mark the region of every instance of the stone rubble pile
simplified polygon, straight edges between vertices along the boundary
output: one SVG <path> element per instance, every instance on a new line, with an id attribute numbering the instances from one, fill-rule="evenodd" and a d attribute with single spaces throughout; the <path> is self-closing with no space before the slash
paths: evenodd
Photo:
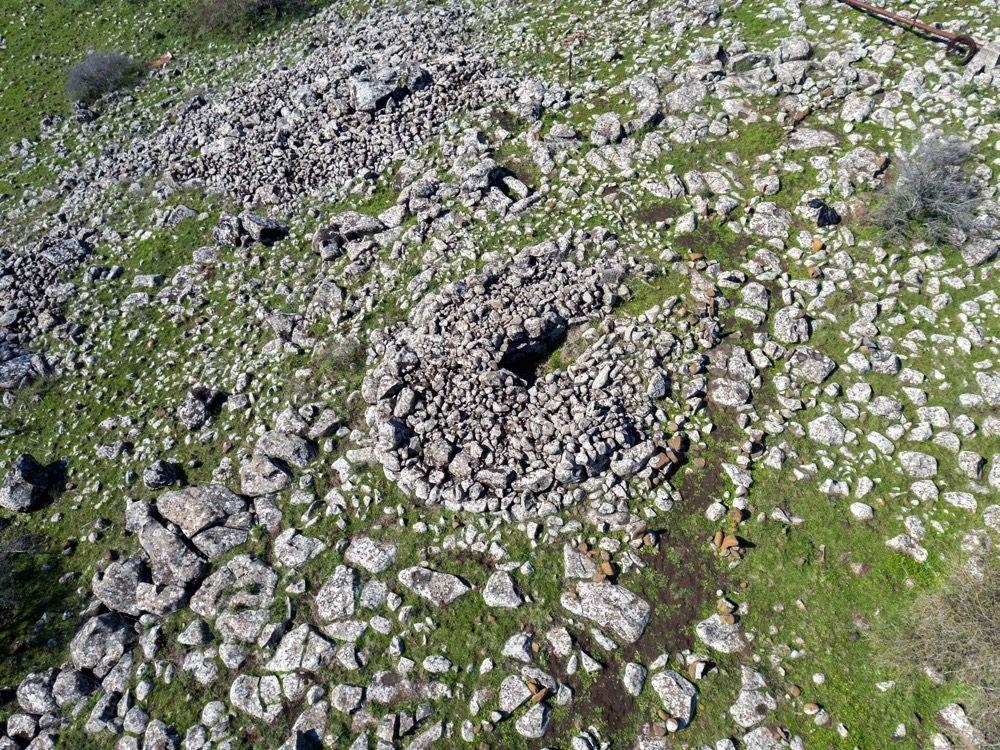
<path id="1" fill-rule="evenodd" d="M 610 472 L 624 482 L 638 475 L 656 484 L 678 460 L 660 436 L 668 420 L 657 404 L 675 385 L 680 339 L 651 325 L 609 322 L 603 332 L 593 330 L 584 350 L 568 368 L 543 374 L 536 371 L 553 350 L 593 318 L 610 316 L 626 291 L 620 282 L 635 264 L 606 246 L 597 264 L 581 268 L 565 259 L 570 247 L 550 242 L 527 249 L 508 262 L 487 268 L 481 275 L 450 284 L 414 308 L 407 324 L 374 341 L 381 362 L 367 375 L 361 391 L 369 407 L 365 415 L 374 443 L 370 454 L 399 486 L 423 501 L 476 512 L 517 509 L 518 514 L 533 512 L 542 500 L 557 508 L 573 502 L 572 487 Z"/>
<path id="2" fill-rule="evenodd" d="M 197 186 L 220 191 L 247 207 L 264 205 L 286 212 L 295 209 L 304 197 L 336 197 L 348 183 L 380 174 L 393 160 L 415 152 L 459 112 L 505 98 L 509 83 L 495 71 L 485 56 L 461 41 L 473 17 L 455 6 L 418 9 L 403 13 L 391 8 L 373 10 L 361 22 L 344 23 L 332 7 L 313 22 L 321 31 L 311 43 L 309 55 L 289 66 L 278 64 L 220 91 L 193 95 L 172 110 L 170 120 L 152 135 L 89 161 L 72 182 L 73 192 L 63 209 L 72 214 L 84 206 L 96 187 L 158 174 L 175 186 Z"/>
<path id="3" fill-rule="evenodd" d="M 0 391 L 13 391 L 52 373 L 52 366 L 43 354 L 27 351 L 29 342 L 36 336 L 50 331 L 63 338 L 79 336 L 80 326 L 63 320 L 63 307 L 76 293 L 76 285 L 64 279 L 67 273 L 82 262 L 92 250 L 88 244 L 74 237 L 47 240 L 23 249 L 0 250 Z"/>

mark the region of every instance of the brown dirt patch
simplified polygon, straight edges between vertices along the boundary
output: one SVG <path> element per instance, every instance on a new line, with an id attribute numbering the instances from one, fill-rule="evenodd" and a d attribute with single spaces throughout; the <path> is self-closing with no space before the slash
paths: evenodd
<path id="1" fill-rule="evenodd" d="M 648 569 L 659 575 L 630 579 L 627 586 L 646 598 L 653 610 L 645 632 L 636 644 L 624 645 L 609 655 L 592 642 L 589 633 L 577 630 L 572 633 L 581 647 L 605 665 L 587 691 L 582 690 L 579 677 L 564 675 L 562 660 L 550 659 L 550 670 L 555 677 L 573 688 L 575 694 L 572 712 L 560 720 L 554 720 L 544 738 L 529 746 L 540 749 L 578 726 L 584 727 L 599 718 L 602 729 L 611 737 L 625 728 L 656 718 L 640 715 L 637 701 L 624 690 L 621 679 L 624 663 L 633 660 L 637 651 L 642 663 L 648 664 L 663 653 L 674 653 L 695 647 L 694 624 L 702 615 L 716 588 L 723 584 L 703 540 L 685 537 L 669 528 L 656 529 L 660 542 L 657 553 L 643 558 Z M 679 512 L 700 512 L 702 504 L 692 489 L 691 498 Z"/>
<path id="2" fill-rule="evenodd" d="M 640 211 L 637 215 L 640 220 L 652 224 L 666 221 L 666 220 L 675 218 L 682 213 L 680 207 L 676 205 L 664 203 L 654 205 Z"/>
<path id="3" fill-rule="evenodd" d="M 644 663 L 648 663 L 664 652 L 673 653 L 694 647 L 694 624 L 719 586 L 719 577 L 710 554 L 702 539 L 683 537 L 669 530 L 659 530 L 660 546 L 657 555 L 646 560 L 649 567 L 670 584 L 655 591 L 652 586 L 639 589 L 639 593 L 650 596 L 654 612 L 645 632 L 636 645 Z M 691 506 L 693 512 L 702 506 L 696 501 Z"/>

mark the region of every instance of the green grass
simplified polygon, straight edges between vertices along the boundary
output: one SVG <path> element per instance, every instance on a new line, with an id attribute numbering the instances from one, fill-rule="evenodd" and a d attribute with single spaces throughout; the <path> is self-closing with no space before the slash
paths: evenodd
<path id="1" fill-rule="evenodd" d="M 0 30 L 7 44 L 0 73 L 4 85 L 0 97 L 0 129 L 3 148 L 21 138 L 35 139 L 39 120 L 47 114 L 68 114 L 68 102 L 63 90 L 66 70 L 89 49 L 115 49 L 142 61 L 150 61 L 169 51 L 177 59 L 219 55 L 281 28 L 285 20 L 272 27 L 254 30 L 250 35 L 225 35 L 196 28 L 195 0 L 46 0 L 10 0 L 5 6 L 4 23 Z M 324 0 L 314 0 L 313 6 L 325 5 Z"/>
<path id="2" fill-rule="evenodd" d="M 71 116 L 72 104 L 64 89 L 67 71 L 90 50 L 112 50 L 128 55 L 140 62 L 152 61 L 169 52 L 175 59 L 164 68 L 165 73 L 147 74 L 138 86 L 125 93 L 147 107 L 176 94 L 172 72 L 180 64 L 187 67 L 186 84 L 192 87 L 212 66 L 213 62 L 287 30 L 300 14 L 268 19 L 251 28 L 222 31 L 198 29 L 196 19 L 197 0 L 7 0 L 0 23 L 0 32 L 6 40 L 6 48 L 0 56 L 0 150 L 6 159 L 9 147 L 24 139 L 38 144 L 43 118 Z M 0 191 L 19 197 L 25 190 L 45 188 L 55 183 L 58 170 L 72 161 L 77 125 L 70 125 L 66 142 L 71 148 L 67 157 L 54 159 L 51 168 L 42 158 L 51 151 L 47 143 L 37 147 L 30 162 L 12 156 L 0 176 Z M 242 62 L 212 74 L 218 81 L 237 75 L 246 65 Z M 158 120 L 132 124 L 129 134 L 134 135 L 158 124 Z M 336 0 L 310 0 L 311 8 L 320 8 Z M 351 3 L 344 2 L 343 13 L 355 13 L 358 9 Z M 23 170 L 15 178 L 13 166 Z"/>
<path id="3" fill-rule="evenodd" d="M 223 454 L 236 458 L 256 424 L 268 421 L 282 404 L 319 400 L 338 411 L 350 427 L 364 428 L 360 390 L 370 332 L 407 317 L 406 284 L 420 272 L 431 240 L 406 246 L 401 258 L 382 250 L 349 294 L 374 278 L 380 282 L 379 303 L 340 326 L 320 321 L 312 331 L 320 343 L 314 352 L 253 359 L 255 405 L 250 412 L 220 415 L 216 440 L 201 442 L 178 427 L 171 418 L 203 353 L 224 388 L 247 352 L 259 352 L 271 335 L 242 319 L 250 313 L 233 299 L 254 293 L 268 309 L 296 311 L 304 302 L 297 296 L 317 274 L 338 275 L 350 260 L 324 264 L 311 253 L 308 236 L 315 226 L 342 209 L 378 213 L 394 204 L 398 193 L 388 175 L 368 190 L 293 218 L 298 234 L 274 248 L 224 249 L 227 266 L 207 272 L 204 305 L 177 315 L 159 305 L 121 317 L 110 316 L 138 273 L 173 274 L 209 236 L 224 202 L 189 191 L 170 198 L 207 215 L 136 240 L 135 228 L 149 228 L 156 201 L 145 184 L 136 194 L 115 189 L 107 196 L 108 222 L 124 236 L 120 249 L 103 243 L 94 262 L 125 267 L 124 280 L 81 291 L 94 365 L 29 389 L 0 418 L 0 427 L 11 430 L 0 449 L 4 462 L 24 449 L 47 461 L 68 454 L 72 487 L 47 510 L 17 518 L 1 534 L 36 534 L 41 554 L 16 558 L 12 577 L 24 601 L 0 618 L 0 643 L 18 645 L 0 661 L 0 683 L 13 685 L 30 670 L 63 663 L 90 580 L 106 548 L 130 555 L 137 547 L 120 523 L 124 497 L 156 497 L 124 476 L 162 454 L 186 463 L 191 483 L 209 481 Z M 905 481 L 891 461 L 855 462 L 856 472 L 881 481 L 869 498 L 877 518 L 867 525 L 851 521 L 847 499 L 822 496 L 819 480 L 847 475 L 843 458 L 810 481 L 792 482 L 790 470 L 819 456 L 807 441 L 783 435 L 800 454 L 780 472 L 759 468 L 749 496 L 751 518 L 733 530 L 754 546 L 735 569 L 712 557 L 709 539 L 720 526 L 704 519 L 703 507 L 729 489 L 717 480 L 739 434 L 731 417 L 712 412 L 713 432 L 702 469 L 689 462 L 673 480 L 686 493 L 673 512 L 652 519 L 665 533 L 660 552 L 643 550 L 643 561 L 660 561 L 621 579 L 654 603 L 654 622 L 676 622 L 677 643 L 693 638 L 693 623 L 712 612 L 717 587 L 748 608 L 742 622 L 754 636 L 755 662 L 746 657 L 717 657 L 718 670 L 700 681 L 696 722 L 674 738 L 674 745 L 693 747 L 734 733 L 727 709 L 735 698 L 741 662 L 762 670 L 781 705 L 767 720 L 806 737 L 807 746 L 924 747 L 941 705 L 970 695 L 962 685 L 935 686 L 923 678 L 879 692 L 874 684 L 897 676 L 879 660 L 868 630 L 899 618 L 916 593 L 939 584 L 945 557 L 974 519 L 947 508 L 909 506 Z M 258 40 L 191 36 L 182 23 L 189 1 L 106 0 L 29 3 L 13 0 L 4 20 L 8 62 L 0 74 L 10 85 L 0 96 L 0 150 L 22 137 L 32 137 L 42 114 L 68 111 L 61 89 L 64 70 L 89 45 L 116 47 L 145 60 L 167 51 L 206 62 Z M 517 562 L 530 561 L 535 571 L 512 574 L 533 603 L 514 611 L 486 610 L 477 590 L 440 611 L 412 596 L 406 656 L 417 661 L 442 653 L 462 669 L 438 676 L 454 693 L 440 717 L 461 721 L 473 687 L 495 688 L 513 668 L 498 656 L 505 640 L 517 631 L 532 630 L 537 640 L 565 614 L 558 600 L 569 584 L 562 577 L 561 540 L 533 543 L 516 523 L 485 534 Z M 659 231 L 640 217 L 657 202 L 614 174 L 588 170 L 576 189 L 613 188 L 615 201 L 572 199 L 529 213 L 520 222 L 484 221 L 467 229 L 468 246 L 441 262 L 427 290 L 564 231 L 606 226 L 655 264 L 665 249 L 733 269 L 744 263 L 750 243 L 711 216 L 687 237 Z M 417 506 L 378 471 L 367 471 L 352 494 L 372 501 L 340 516 L 324 516 L 304 533 L 332 542 L 330 548 L 294 578 L 306 579 L 306 594 L 293 596 L 293 625 L 309 619 L 309 599 L 343 558 L 334 542 L 364 532 L 395 540 L 398 560 L 382 579 L 392 583 L 397 570 L 422 561 L 482 587 L 497 561 L 450 545 L 467 525 L 479 526 L 481 518 Z M 572 123 L 586 138 L 565 169 L 580 174 L 592 119 L 606 110 L 632 116 L 629 98 L 605 91 L 630 76 L 635 58 L 655 46 L 655 65 L 680 65 L 697 34 L 678 49 L 663 49 L 665 31 L 645 30 L 634 38 L 582 38 L 574 58 L 574 82 L 599 74 L 607 86 L 542 116 L 543 133 L 556 122 Z M 786 136 L 769 101 L 752 99 L 762 119 L 750 124 L 730 122 L 730 135 L 672 147 L 659 158 L 637 166 L 640 179 L 727 166 L 744 183 L 740 198 L 752 196 L 751 177 L 767 169 L 756 157 L 774 151 Z M 540 11 L 535 2 L 512 7 L 503 22 L 525 21 L 524 44 L 516 53 L 498 50 L 502 62 L 522 71 L 565 80 L 568 63 L 557 42 L 608 8 L 557 0 Z M 647 688 L 626 720 L 617 721 L 589 700 L 591 692 L 607 689 L 636 648 L 605 653 L 586 645 L 605 665 L 605 673 L 572 677 L 576 703 L 553 711 L 553 727 L 596 724 L 618 748 L 631 745 L 639 724 L 655 718 L 660 700 Z M 180 671 L 169 685 L 158 683 L 147 704 L 151 714 L 183 731 L 234 676 L 222 670 L 218 686 L 205 689 Z M 493 112 L 491 118 L 514 134 L 493 156 L 532 186 L 561 184 L 559 174 L 540 176 L 521 136 L 531 125 Z M 646 279 L 628 279 L 633 295 L 616 314 L 634 316 L 690 288 L 687 277 L 669 268 Z M 898 515 L 925 514 L 944 528 L 925 542 L 932 555 L 923 567 L 886 549 L 884 540 L 903 531 Z M 849 348 L 840 335 L 865 290 L 861 287 L 832 295 L 826 307 L 837 321 L 818 327 L 810 343 L 842 362 Z M 95 445 L 115 439 L 98 428 L 100 420 L 120 412 L 142 418 L 130 440 L 148 451 L 142 460 L 97 461 Z M 332 667 L 315 676 L 320 685 L 360 681 L 377 669 L 394 669 L 386 637 L 369 630 L 358 644 L 372 655 L 365 672 L 350 675 Z M 780 25 L 760 18 L 763 2 L 747 2 L 726 11 L 753 46 L 777 43 Z M 782 170 L 777 203 L 792 210 L 821 177 L 805 155 L 793 155 L 803 171 Z M 942 399 L 975 389 L 966 356 L 933 361 L 921 354 L 905 364 L 941 371 L 952 386 Z M 292 714 L 268 727 L 240 715 L 238 737 L 248 745 L 275 747 L 287 737 Z M 311 468 L 317 498 L 339 484 L 331 466 L 346 446 L 338 443 Z M 852 225 L 855 261 L 868 260 L 881 236 L 876 228 Z M 941 485 L 964 487 L 946 450 L 926 443 L 915 447 L 939 458 Z M 486 744 L 499 747 L 527 747 L 509 719 L 498 724 Z M 180 660 L 173 638 L 191 620 L 189 613 L 166 620 L 163 659 Z M 920 64 L 937 49 L 902 35 L 898 57 Z M 79 720 L 59 741 L 64 748 L 103 747 L 105 742 L 83 736 Z M 801 710 L 807 700 L 822 704 L 832 717 L 831 727 L 817 727 Z M 572 344 L 553 351 L 547 366 L 565 370 L 576 359 Z M 766 518 L 776 505 L 806 520 L 788 529 Z M 851 26 L 872 37 L 887 33 L 878 22 L 851 14 Z M 42 185 L 51 173 L 42 165 L 21 175 L 18 188 Z M 897 391 L 894 377 L 865 375 L 879 395 Z M 266 556 L 271 542 L 259 532 L 240 551 Z M 764 415 L 775 400 L 770 384 L 756 391 L 755 408 Z M 854 130 L 868 146 L 887 138 L 874 124 Z M 424 156 L 442 174 L 450 165 L 441 150 L 430 146 Z M 155 80 L 134 93 L 145 104 L 165 93 Z M 895 292 L 902 310 L 928 300 L 905 289 Z M 929 335 L 954 328 L 955 317 L 916 327 Z M 564 666 L 542 645 L 536 663 L 553 671 Z M 351 731 L 335 716 L 328 731 L 346 746 Z M 303 509 L 280 499 L 287 525 L 296 525 Z M 978 435 L 962 446 L 989 455 L 997 449 Z M 99 517 L 112 521 L 96 542 L 85 541 Z M 951 292 L 955 305 L 983 291 L 971 286 Z M 497 660 L 497 669 L 480 679 L 477 667 L 487 655 Z M 792 279 L 806 277 L 807 256 L 787 269 Z M 622 54 L 607 64 L 597 52 L 609 42 Z M 907 724 L 906 742 L 888 740 L 897 723 Z M 360 343 L 338 352 L 338 339 L 351 333 Z M 941 251 L 949 267 L 963 267 L 954 250 Z M 811 25 L 829 9 L 802 8 Z M 832 379 L 846 386 L 860 377 L 837 372 Z M 796 415 L 803 425 L 820 412 L 811 408 Z M 651 8 L 640 5 L 620 11 L 640 17 Z M 871 571 L 859 578 L 849 563 L 864 563 Z M 864 426 L 885 431 L 885 423 L 869 417 Z M 79 541 L 71 555 L 60 552 L 70 539 Z M 731 32 L 707 26 L 703 38 Z M 456 736 L 440 747 L 465 747 Z M 59 162 L 49 145 L 38 152 Z M 415 626 L 429 621 L 426 640 Z M 695 570 L 687 582 L 677 570 Z M 999 335 L 995 320 L 985 334 Z"/>

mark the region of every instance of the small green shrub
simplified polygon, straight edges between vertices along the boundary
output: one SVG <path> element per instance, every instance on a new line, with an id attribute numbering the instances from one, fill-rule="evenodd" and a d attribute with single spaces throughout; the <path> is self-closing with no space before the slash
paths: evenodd
<path id="1" fill-rule="evenodd" d="M 892 240 L 924 239 L 935 242 L 944 242 L 956 233 L 967 235 L 972 229 L 981 199 L 977 188 L 968 175 L 967 167 L 972 158 L 972 149 L 970 145 L 956 138 L 945 139 L 935 135 L 922 139 L 913 152 L 899 163 L 896 181 L 888 187 L 875 215 L 876 222 L 888 231 Z"/>
<path id="2" fill-rule="evenodd" d="M 134 85 L 139 77 L 143 66 L 131 58 L 118 52 L 106 51 L 93 51 L 69 69 L 64 87 L 71 100 L 88 104 L 112 92 Z"/>

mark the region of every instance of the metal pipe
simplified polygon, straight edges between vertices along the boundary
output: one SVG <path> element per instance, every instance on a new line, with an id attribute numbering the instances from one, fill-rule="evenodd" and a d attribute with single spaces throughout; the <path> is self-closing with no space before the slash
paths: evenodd
<path id="1" fill-rule="evenodd" d="M 907 27 L 918 30 L 948 42 L 946 53 L 950 56 L 962 56 L 961 64 L 965 64 L 970 61 L 981 48 L 980 44 L 971 37 L 957 34 L 928 24 L 913 18 L 907 17 L 861 0 L 838 0 L 843 3 L 883 19 L 887 19 Z"/>

